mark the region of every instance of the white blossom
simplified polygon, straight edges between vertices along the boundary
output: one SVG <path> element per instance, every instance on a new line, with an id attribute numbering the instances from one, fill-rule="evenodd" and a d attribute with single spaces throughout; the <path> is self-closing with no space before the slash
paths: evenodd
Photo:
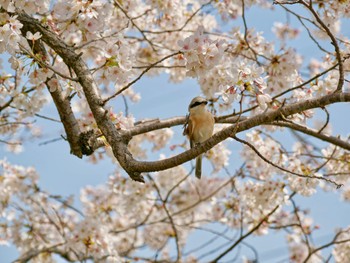
<path id="1" fill-rule="evenodd" d="M 29 31 L 27 31 L 26 38 L 34 42 L 35 41 L 41 38 L 42 36 L 40 32 L 37 32 L 34 34 Z"/>

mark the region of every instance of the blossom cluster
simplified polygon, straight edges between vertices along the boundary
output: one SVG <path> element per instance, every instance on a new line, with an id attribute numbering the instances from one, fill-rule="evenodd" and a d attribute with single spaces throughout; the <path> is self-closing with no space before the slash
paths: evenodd
<path id="1" fill-rule="evenodd" d="M 252 181 L 247 181 L 238 187 L 241 197 L 243 198 L 241 202 L 242 210 L 246 212 L 243 221 L 248 227 L 250 229 L 257 225 L 266 215 L 275 209 L 287 202 L 288 198 L 287 192 L 284 187 L 285 186 L 283 182 L 275 181 L 267 181 L 262 184 L 256 183 Z M 257 230 L 256 234 L 261 234 L 259 235 L 267 234 L 268 230 L 268 225 L 264 225 Z"/>
<path id="2" fill-rule="evenodd" d="M 277 35 L 275 36 L 281 40 L 292 39 L 293 39 L 297 37 L 299 35 L 300 31 L 300 30 L 292 28 L 291 28 L 289 24 L 284 24 L 280 22 L 276 22 L 274 23 L 273 32 Z"/>
<path id="3" fill-rule="evenodd" d="M 22 255 L 33 252 L 38 254 L 33 258 L 40 260 L 41 252 L 50 247 L 56 247 L 57 251 L 71 260 L 81 260 L 88 257 L 103 262 L 120 262 L 120 255 L 128 253 L 144 243 L 152 249 L 162 249 L 175 234 L 180 246 L 184 246 L 188 235 L 192 230 L 186 226 L 193 224 L 200 225 L 201 221 L 214 215 L 210 208 L 204 204 L 200 205 L 193 205 L 214 196 L 220 197 L 224 192 L 225 182 L 221 179 L 210 179 L 198 188 L 194 184 L 194 178 L 190 179 L 186 170 L 182 167 L 165 171 L 158 174 L 154 180 L 144 185 L 128 180 L 117 172 L 109 178 L 107 183 L 96 187 L 88 186 L 82 189 L 80 199 L 82 206 L 81 212 L 75 208 L 73 200 L 49 195 L 37 186 L 38 176 L 34 169 L 14 166 L 5 161 L 1 161 L 2 168 L 0 186 L 2 190 L 2 205 L 0 211 L 2 216 L 1 235 L 3 242 L 15 242 L 20 246 Z M 167 211 L 172 214 L 177 213 L 172 219 L 175 223 L 176 229 L 167 220 Z M 29 221 L 21 221 L 21 216 L 26 216 Z M 158 220 L 165 217 L 164 222 Z M 45 260 L 53 260 L 50 256 Z M 217 190 L 221 185 L 222 191 Z M 29 229 L 25 225 L 32 225 Z M 36 236 L 42 237 L 37 240 Z"/>
<path id="4" fill-rule="evenodd" d="M 349 255 L 346 251 L 349 251 L 350 247 L 349 241 L 348 243 L 347 240 L 349 240 L 349 229 L 347 228 L 338 233 L 336 241 L 337 241 L 337 243 L 333 251 L 334 259 L 335 257 L 336 262 L 345 262 L 349 260 L 350 260 L 350 256 Z"/>
<path id="5" fill-rule="evenodd" d="M 233 0 L 229 1 L 230 0 L 225 0 L 223 1 L 217 1 L 215 5 L 219 12 L 221 16 L 221 17 L 224 21 L 233 20 L 238 18 L 242 16 L 243 12 L 243 6 L 241 5 L 247 5 L 245 6 L 250 7 L 254 5 L 259 5 L 262 7 L 267 8 L 271 7 L 271 2 L 264 0 L 253 0 L 245 1 L 243 4 L 242 1 L 237 0 Z"/>
<path id="6" fill-rule="evenodd" d="M 246 134 L 246 140 L 253 145 L 258 152 L 268 160 L 277 165 L 283 167 L 286 163 L 288 159 L 286 154 L 281 150 L 281 145 L 277 142 L 268 137 L 264 137 L 262 133 L 257 131 L 253 131 Z M 253 150 L 246 145 L 241 152 L 241 155 L 244 160 L 246 160 L 246 171 L 254 177 L 260 180 L 266 180 L 271 179 L 273 175 L 279 172 L 276 168 L 270 165 L 264 160 L 253 152 Z"/>
<path id="7" fill-rule="evenodd" d="M 180 83 L 190 77 L 195 78 L 201 92 L 211 103 L 212 110 L 233 117 L 247 118 L 260 113 L 267 113 L 285 105 L 307 101 L 337 92 L 338 84 L 344 78 L 343 93 L 349 90 L 350 54 L 349 38 L 342 30 L 342 20 L 350 17 L 350 1 L 315 1 L 309 12 L 302 16 L 288 10 L 288 23 L 274 23 L 272 29 L 276 37 L 275 41 L 268 40 L 266 32 L 255 30 L 248 21 L 251 8 L 268 8 L 270 12 L 280 7 L 266 0 L 222 0 L 218 1 L 178 0 L 141 0 L 129 1 L 80 0 L 68 1 L 0 0 L 0 51 L 2 55 L 0 78 L 0 142 L 10 151 L 18 153 L 24 149 L 22 142 L 42 134 L 36 123 L 38 117 L 51 121 L 56 119 L 42 115 L 42 109 L 50 102 L 58 98 L 66 102 L 80 132 L 92 131 L 104 144 L 89 160 L 95 162 L 107 157 L 117 162 L 110 146 L 102 134 L 94 117 L 91 97 L 68 57 L 59 52 L 63 46 L 78 55 L 89 69 L 82 74 L 97 87 L 93 100 L 104 106 L 106 118 L 114 124 L 118 131 L 128 131 L 144 124 L 143 120 L 136 122 L 137 112 L 129 113 L 129 104 L 137 103 L 148 90 L 142 81 L 144 77 L 167 76 L 173 83 Z M 142 185 L 127 179 L 124 172 L 118 171 L 112 174 L 106 183 L 98 186 L 86 186 L 81 190 L 79 210 L 71 197 L 65 199 L 42 190 L 35 169 L 13 165 L 5 160 L 0 160 L 0 243 L 16 245 L 22 257 L 33 253 L 32 260 L 39 262 L 51 262 L 53 252 L 73 261 L 120 262 L 124 260 L 139 261 L 141 248 L 145 247 L 165 261 L 174 261 L 174 246 L 180 262 L 198 262 L 197 253 L 183 253 L 191 234 L 196 231 L 208 231 L 208 224 L 215 223 L 233 231 L 253 231 L 258 235 L 267 235 L 271 227 L 277 230 L 288 230 L 287 241 L 291 262 L 302 262 L 309 257 L 310 262 L 319 262 L 322 252 L 310 254 L 315 247 L 309 237 L 317 228 L 310 217 L 290 204 L 294 195 L 308 197 L 320 191 L 333 189 L 332 181 L 345 186 L 340 190 L 343 200 L 350 201 L 350 157 L 347 151 L 338 146 L 320 144 L 309 141 L 295 132 L 286 140 L 285 130 L 271 125 L 296 124 L 307 126 L 319 116 L 315 110 L 307 110 L 288 116 L 280 116 L 272 123 L 236 136 L 247 141 L 244 146 L 230 139 L 215 146 L 204 154 L 213 168 L 213 174 L 203 169 L 203 178 L 199 181 L 191 175 L 193 167 L 188 164 L 144 175 L 147 183 Z M 172 148 L 168 142 L 183 146 L 184 138 L 179 139 L 171 127 L 133 136 L 128 144 L 128 148 L 134 159 L 146 160 L 158 154 L 162 160 Z M 320 54 L 311 60 L 289 41 L 298 38 L 302 25 Z M 333 255 L 337 262 L 348 262 L 348 228 L 335 233 Z M 241 166 L 235 171 L 230 164 L 238 164 L 238 160 L 231 161 L 231 153 L 240 155 Z M 333 35 L 340 50 L 325 45 Z M 22 22 L 25 15 L 35 18 L 32 26 Z M 316 137 L 328 136 L 330 132 L 324 128 Z M 338 136 L 338 140 L 349 143 L 347 136 Z M 53 44 L 47 39 L 51 37 L 57 41 Z M 216 125 L 215 133 L 223 127 Z M 297 27 L 293 17 L 301 23 Z M 340 73 L 340 61 L 344 70 Z"/>
<path id="8" fill-rule="evenodd" d="M 23 27 L 22 23 L 18 20 L 16 14 L 15 16 L 11 16 L 6 13 L 2 13 L 0 16 L 0 24 L 2 25 L 0 28 L 0 37 L 1 41 L 0 48 L 0 53 L 2 53 L 7 52 L 14 56 L 19 50 L 19 42 L 24 39 L 21 36 L 21 28 Z"/>
<path id="9" fill-rule="evenodd" d="M 224 53 L 226 45 L 224 40 L 211 40 L 208 35 L 206 35 L 204 31 L 204 27 L 199 27 L 194 33 L 194 34 L 184 39 L 179 41 L 179 46 L 180 46 L 186 60 L 186 64 L 187 72 L 188 76 L 194 77 L 198 77 L 204 75 L 209 70 L 219 63 Z"/>

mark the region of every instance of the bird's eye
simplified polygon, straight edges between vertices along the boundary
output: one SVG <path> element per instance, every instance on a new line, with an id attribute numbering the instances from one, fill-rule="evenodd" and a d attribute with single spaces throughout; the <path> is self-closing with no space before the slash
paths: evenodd
<path id="1" fill-rule="evenodd" d="M 194 103 L 189 107 L 192 108 L 202 104 L 207 104 L 207 101 L 198 101 Z"/>
<path id="2" fill-rule="evenodd" d="M 203 103 L 201 102 L 197 102 L 193 103 L 190 107 L 191 108 L 195 107 Z"/>

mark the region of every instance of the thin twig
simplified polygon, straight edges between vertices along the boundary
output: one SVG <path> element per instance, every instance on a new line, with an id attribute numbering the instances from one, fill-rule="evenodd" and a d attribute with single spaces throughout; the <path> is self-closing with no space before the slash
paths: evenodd
<path id="1" fill-rule="evenodd" d="M 62 242 L 57 244 L 56 244 L 49 247 L 44 248 L 40 249 L 34 249 L 30 250 L 26 253 L 16 260 L 13 261 L 13 263 L 25 263 L 39 255 L 39 254 L 52 251 L 53 249 L 63 245 L 67 242 Z"/>
<path id="2" fill-rule="evenodd" d="M 148 177 L 152 183 L 157 192 L 159 197 L 163 204 L 163 206 L 162 206 L 168 217 L 171 225 L 174 232 L 175 241 L 176 245 L 177 256 L 176 257 L 176 261 L 177 263 L 180 259 L 181 257 L 181 251 L 179 241 L 179 237 L 178 232 L 175 226 L 175 224 L 173 218 L 170 213 L 167 207 L 166 201 L 163 199 L 159 188 L 155 181 L 153 179 L 149 174 Z"/>
<path id="3" fill-rule="evenodd" d="M 337 239 L 342 232 L 338 232 L 330 242 L 323 245 L 317 248 L 312 250 L 311 252 L 310 250 L 308 255 L 303 262 L 306 263 L 307 263 L 311 256 L 319 251 L 331 246 L 333 246 L 337 244 L 347 243 L 350 242 L 350 239 L 346 239 L 337 241 Z"/>
<path id="4" fill-rule="evenodd" d="M 59 138 L 56 138 L 49 140 L 39 143 L 39 146 L 47 145 L 48 144 L 63 140 L 63 138 L 61 137 L 57 137 Z"/>
<path id="5" fill-rule="evenodd" d="M 340 92 L 343 86 L 344 82 L 344 72 L 343 61 L 342 59 L 340 49 L 337 40 L 333 34 L 330 30 L 328 26 L 324 23 L 315 10 L 312 5 L 312 0 L 308 5 L 305 1 L 301 0 L 296 0 L 298 1 L 274 1 L 273 4 L 277 4 L 281 5 L 288 4 L 297 4 L 297 3 L 301 4 L 307 8 L 312 14 L 316 20 L 327 34 L 331 40 L 331 42 L 333 45 L 335 50 L 336 56 L 339 66 L 339 76 L 338 83 L 336 91 Z"/>
<path id="6" fill-rule="evenodd" d="M 233 136 L 231 137 L 233 138 L 239 142 L 240 142 L 250 147 L 262 160 L 276 168 L 287 173 L 295 175 L 299 177 L 311 179 L 316 179 L 323 180 L 330 183 L 334 184 L 338 190 L 342 185 L 343 184 L 339 184 L 334 181 L 327 178 L 322 177 L 318 176 L 308 175 L 297 173 L 284 168 L 272 162 L 263 156 L 253 145 L 246 141 L 238 138 L 239 137 Z"/>
<path id="7" fill-rule="evenodd" d="M 339 64 L 340 63 L 336 63 L 336 64 L 329 68 L 318 74 L 317 74 L 301 84 L 286 90 L 276 95 L 272 98 L 273 100 L 284 95 L 286 95 L 285 94 L 297 89 L 302 88 L 306 85 L 310 83 L 315 80 L 324 75 L 330 71 L 336 68 Z"/>
<path id="8" fill-rule="evenodd" d="M 10 142 L 3 140 L 0 139 L 0 143 L 3 143 L 9 145 L 22 145 L 22 143 L 20 142 Z"/>
<path id="9" fill-rule="evenodd" d="M 47 68 L 49 69 L 56 74 L 61 77 L 65 79 L 72 80 L 70 81 L 78 82 L 78 78 L 73 78 L 66 75 L 58 71 L 42 60 L 36 55 L 31 51 L 26 49 L 23 45 L 19 44 L 21 49 L 25 53 L 35 61 L 43 68 Z"/>
<path id="10" fill-rule="evenodd" d="M 328 126 L 330 119 L 330 115 L 328 111 L 324 106 L 322 109 L 326 114 L 326 121 L 319 131 L 318 132 L 318 133 L 322 133 L 323 130 Z"/>
<path id="11" fill-rule="evenodd" d="M 307 2 L 302 1 L 301 2 L 302 4 L 309 9 L 314 16 L 317 21 L 322 27 L 330 38 L 335 49 L 336 55 L 337 60 L 339 65 L 339 78 L 337 87 L 336 91 L 341 91 L 344 83 L 344 72 L 343 61 L 341 55 L 340 49 L 338 43 L 336 39 L 332 33 L 329 28 L 322 20 L 314 9 L 313 9 L 311 1 L 309 5 L 305 3 Z"/>
<path id="12" fill-rule="evenodd" d="M 130 17 L 125 9 L 119 4 L 117 0 L 115 0 L 114 3 L 124 14 L 131 22 L 134 27 L 140 32 L 144 39 L 145 40 L 148 42 L 151 47 L 154 52 L 155 50 L 154 45 L 152 41 L 148 39 L 143 30 L 135 23 L 133 18 Z"/>
<path id="13" fill-rule="evenodd" d="M 245 5 L 244 0 L 240 1 L 242 2 L 242 16 L 244 27 L 244 39 L 248 47 L 248 49 L 250 49 L 252 51 L 255 58 L 255 60 L 258 64 L 259 66 L 260 64 L 257 58 L 257 54 L 255 50 L 251 47 L 247 37 L 248 33 L 248 28 L 245 16 Z"/>
<path id="14" fill-rule="evenodd" d="M 168 55 L 157 61 L 151 64 L 144 70 L 143 70 L 139 76 L 125 86 L 119 90 L 114 94 L 107 98 L 103 100 L 103 105 L 104 105 L 110 100 L 117 96 L 127 89 L 132 85 L 135 83 L 145 74 L 156 65 L 162 62 L 167 59 L 177 55 L 181 53 L 182 52 L 177 52 Z"/>
<path id="15" fill-rule="evenodd" d="M 210 262 L 213 263 L 215 263 L 227 254 L 232 250 L 246 238 L 256 231 L 257 230 L 258 230 L 261 225 L 268 220 L 269 217 L 278 209 L 279 205 L 277 205 L 274 209 L 267 214 L 259 223 L 248 232 L 240 237 L 235 243 L 218 256 Z"/>
<path id="16" fill-rule="evenodd" d="M 157 31 L 143 30 L 144 33 L 154 34 L 158 34 L 169 33 L 183 31 L 183 30 L 187 25 L 199 11 L 200 11 L 206 6 L 210 5 L 214 0 L 210 0 L 210 1 L 204 4 L 200 7 L 193 13 L 192 14 L 186 21 L 182 26 L 177 29 L 169 30 Z"/>
<path id="17" fill-rule="evenodd" d="M 300 228 L 303 235 L 305 239 L 305 243 L 308 249 L 309 254 L 311 250 L 310 243 L 308 235 L 305 230 L 302 224 L 302 221 L 298 213 L 299 211 L 298 207 L 297 207 L 295 202 L 293 198 L 292 197 L 288 199 L 290 200 L 292 204 L 294 209 L 294 213 L 296 218 L 298 222 L 297 226 Z"/>

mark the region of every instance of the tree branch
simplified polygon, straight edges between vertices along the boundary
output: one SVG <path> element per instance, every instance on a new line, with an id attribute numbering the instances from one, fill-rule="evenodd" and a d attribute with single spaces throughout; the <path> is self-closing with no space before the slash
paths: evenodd
<path id="1" fill-rule="evenodd" d="M 127 89 L 135 83 L 145 74 L 156 65 L 164 61 L 165 60 L 181 53 L 182 52 L 178 52 L 170 54 L 155 62 L 146 67 L 141 73 L 141 74 L 132 81 L 125 86 L 119 90 L 114 94 L 105 99 L 104 98 L 103 105 L 107 103 L 108 101 L 117 96 Z"/>
<path id="2" fill-rule="evenodd" d="M 153 51 L 155 51 L 154 45 L 147 37 L 142 29 L 135 23 L 133 18 L 130 17 L 125 9 L 115 0 L 114 3 L 114 5 L 118 7 L 126 17 L 132 24 L 140 33 L 143 36 L 144 40 L 148 42 Z"/>
<path id="3" fill-rule="evenodd" d="M 205 7 L 209 5 L 214 1 L 212 0 L 210 0 L 210 1 L 206 3 L 201 5 L 197 10 L 192 13 L 182 26 L 176 29 L 172 29 L 168 30 L 157 31 L 143 30 L 144 33 L 155 34 L 161 34 L 166 33 L 179 32 L 183 30 L 198 12 L 202 10 Z"/>
<path id="4" fill-rule="evenodd" d="M 319 16 L 318 14 L 312 6 L 311 0 L 309 4 L 302 0 L 297 0 L 295 1 L 274 1 L 273 4 L 277 4 L 281 5 L 288 4 L 301 4 L 307 8 L 312 14 L 316 20 L 329 37 L 331 40 L 331 42 L 334 47 L 336 55 L 336 58 L 338 62 L 339 66 L 339 76 L 338 83 L 336 91 L 339 92 L 341 91 L 344 83 L 344 73 L 343 58 L 342 60 L 340 49 L 337 40 L 329 28 L 322 20 Z"/>
<path id="5" fill-rule="evenodd" d="M 114 154 L 122 167 L 129 175 L 132 179 L 143 182 L 142 172 L 153 172 L 168 169 L 174 167 L 190 160 L 210 149 L 227 138 L 232 136 L 237 133 L 247 130 L 259 125 L 270 123 L 278 119 L 282 116 L 286 117 L 306 110 L 325 106 L 333 103 L 340 102 L 350 101 L 350 94 L 346 93 L 337 93 L 284 106 L 276 110 L 270 110 L 252 117 L 230 126 L 215 134 L 207 141 L 185 152 L 170 158 L 157 161 L 148 162 L 135 160 L 129 151 L 127 145 L 133 134 L 129 131 L 117 130 L 115 126 L 108 116 L 107 111 L 103 106 L 103 101 L 100 97 L 98 87 L 84 61 L 82 60 L 81 55 L 75 53 L 73 48 L 68 46 L 56 35 L 43 26 L 36 20 L 22 12 L 18 17 L 22 23 L 33 29 L 32 33 L 39 31 L 42 35 L 42 40 L 46 42 L 57 54 L 61 56 L 66 64 L 73 69 L 82 87 L 91 110 L 98 126 L 112 148 Z"/>
<path id="6" fill-rule="evenodd" d="M 340 147 L 346 150 L 350 150 L 350 143 L 347 142 L 338 138 L 338 137 L 331 136 L 324 134 L 320 133 L 317 131 L 307 127 L 295 123 L 282 121 L 277 121 L 279 122 L 274 122 L 270 124 L 273 125 L 283 127 L 285 127 L 304 133 L 312 136 L 319 139 Z"/>
<path id="7" fill-rule="evenodd" d="M 268 110 L 268 111 L 243 120 L 236 124 L 226 128 L 215 134 L 205 142 L 191 149 L 173 157 L 159 161 L 148 162 L 138 161 L 132 158 L 128 159 L 128 165 L 138 172 L 150 172 L 168 169 L 174 167 L 190 160 L 210 149 L 227 138 L 232 136 L 237 133 L 247 130 L 259 125 L 272 123 L 277 120 L 282 116 L 286 117 L 306 110 L 321 107 L 338 102 L 350 101 L 350 94 L 342 93 L 336 93 L 321 97 L 284 106 L 276 110 Z"/>
<path id="8" fill-rule="evenodd" d="M 343 61 L 341 56 L 340 49 L 338 43 L 336 39 L 332 33 L 329 28 L 322 20 L 312 6 L 312 3 L 308 4 L 306 2 L 302 1 L 300 2 L 307 8 L 308 8 L 313 15 L 317 21 L 325 31 L 331 40 L 331 42 L 335 49 L 336 56 L 339 66 L 339 78 L 337 87 L 336 91 L 340 92 L 342 89 L 344 82 L 344 70 Z"/>
<path id="9" fill-rule="evenodd" d="M 240 237 L 237 241 L 222 253 L 213 260 L 212 259 L 211 263 L 215 263 L 223 257 L 232 250 L 246 238 L 256 231 L 263 223 L 267 221 L 270 216 L 278 209 L 279 205 L 277 205 L 274 209 L 267 214 L 257 225 L 248 232 Z"/>
<path id="10" fill-rule="evenodd" d="M 80 158 L 82 157 L 82 152 L 79 143 L 80 130 L 79 125 L 72 110 L 69 97 L 63 95 L 62 89 L 58 84 L 56 88 L 51 88 L 50 80 L 49 82 L 48 79 L 45 83 L 54 102 L 67 135 L 67 139 L 70 145 L 71 153 Z M 42 61 L 39 64 L 40 67 L 46 67 L 48 64 L 48 55 L 46 50 L 43 44 L 40 40 L 36 40 L 33 46 L 33 54 L 32 54 L 34 60 L 38 62 L 37 56 L 41 57 Z M 25 23 L 21 30 L 24 36 L 28 31 L 32 31 L 30 26 Z M 57 79 L 55 73 L 51 79 Z"/>
<path id="11" fill-rule="evenodd" d="M 342 231 L 338 232 L 337 232 L 334 237 L 330 242 L 323 245 L 311 251 L 310 250 L 307 256 L 304 260 L 304 261 L 302 262 L 307 263 L 311 256 L 319 251 L 331 246 L 333 246 L 337 244 L 347 243 L 350 242 L 350 239 L 337 240 L 339 236 L 339 235 L 343 233 Z"/>
<path id="12" fill-rule="evenodd" d="M 266 158 L 250 143 L 235 136 L 232 137 L 239 142 L 244 144 L 251 148 L 261 159 L 270 165 L 282 171 L 290 174 L 295 175 L 302 178 L 313 179 L 323 180 L 330 183 L 334 184 L 337 188 L 337 189 L 341 187 L 342 185 L 335 182 L 335 181 L 328 179 L 324 177 L 312 175 L 304 174 L 297 173 L 289 170 L 278 165 L 277 165 Z"/>
<path id="13" fill-rule="evenodd" d="M 27 26 L 31 32 L 40 32 L 42 36 L 42 40 L 56 52 L 63 60 L 67 66 L 73 69 L 82 87 L 89 106 L 98 126 L 109 143 L 112 147 L 113 152 L 120 164 L 133 180 L 143 182 L 144 180 L 139 172 L 134 173 L 134 167 L 129 165 L 131 155 L 127 148 L 127 144 L 130 139 L 125 136 L 121 136 L 121 134 L 117 129 L 114 124 L 109 118 L 108 111 L 103 106 L 103 101 L 99 93 L 99 89 L 88 67 L 81 57 L 83 54 L 76 54 L 74 48 L 67 45 L 54 33 L 44 26 L 38 21 L 30 16 L 22 12 L 23 13 L 18 13 L 18 18 L 21 23 Z"/>
<path id="14" fill-rule="evenodd" d="M 54 252 L 52 251 L 58 252 L 57 248 L 65 244 L 65 242 L 63 242 L 42 249 L 38 249 L 30 250 L 19 258 L 16 260 L 12 262 L 15 263 L 25 263 L 41 254 L 41 253 L 45 253 Z M 60 254 L 59 252 L 58 254 Z"/>
<path id="15" fill-rule="evenodd" d="M 148 177 L 152 183 L 162 203 L 162 207 L 164 210 L 169 219 L 169 221 L 174 232 L 174 236 L 175 240 L 177 254 L 176 257 L 176 262 L 178 262 L 180 260 L 181 256 L 181 250 L 179 242 L 179 235 L 173 219 L 173 218 L 170 213 L 168 207 L 167 209 L 167 205 L 166 201 L 168 201 L 162 197 L 161 192 L 158 186 L 151 176 L 148 176 Z"/>

